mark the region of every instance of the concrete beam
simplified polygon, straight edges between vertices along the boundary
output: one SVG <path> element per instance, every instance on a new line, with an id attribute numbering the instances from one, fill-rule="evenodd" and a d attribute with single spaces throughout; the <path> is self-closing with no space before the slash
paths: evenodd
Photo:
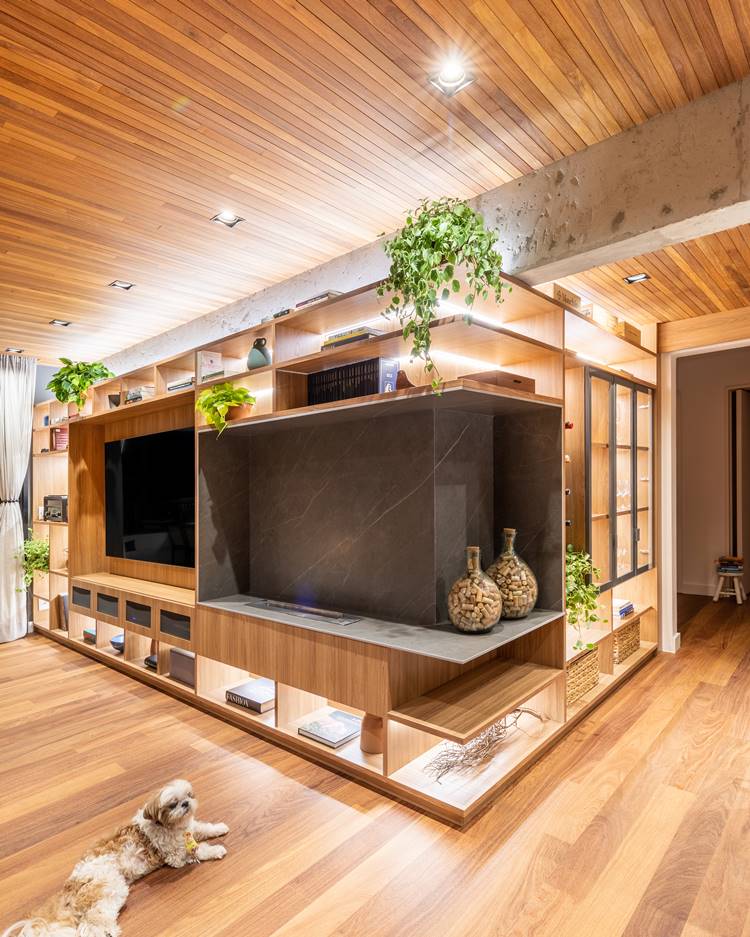
<path id="1" fill-rule="evenodd" d="M 661 248 L 668 245 L 750 222 L 750 192 L 745 169 L 750 153 L 749 119 L 750 81 L 749 77 L 478 197 L 472 203 L 498 232 L 498 246 L 504 257 L 504 269 L 534 285 Z M 259 323 L 262 318 L 327 289 L 349 290 L 384 277 L 389 267 L 379 240 L 109 357 L 106 364 L 119 374 Z"/>
<path id="2" fill-rule="evenodd" d="M 535 285 L 750 222 L 750 189 L 746 171 L 750 154 L 750 78 L 744 79 L 480 196 L 476 201 L 487 222 L 498 230 L 506 270 Z"/>

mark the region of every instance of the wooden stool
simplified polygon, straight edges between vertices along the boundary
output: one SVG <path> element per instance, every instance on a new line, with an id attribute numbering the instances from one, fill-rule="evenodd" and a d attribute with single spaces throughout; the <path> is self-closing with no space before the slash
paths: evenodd
<path id="1" fill-rule="evenodd" d="M 712 601 L 717 602 L 722 595 L 729 596 L 734 595 L 738 605 L 742 605 L 747 598 L 742 579 L 744 573 L 738 572 L 723 572 L 718 574 L 718 580 Z"/>

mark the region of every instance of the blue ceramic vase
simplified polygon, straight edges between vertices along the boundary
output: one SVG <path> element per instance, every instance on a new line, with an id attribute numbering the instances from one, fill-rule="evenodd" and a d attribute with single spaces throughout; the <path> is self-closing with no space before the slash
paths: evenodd
<path id="1" fill-rule="evenodd" d="M 248 371 L 267 366 L 271 363 L 271 354 L 267 347 L 267 340 L 264 336 L 255 340 L 247 358 L 247 369 Z"/>

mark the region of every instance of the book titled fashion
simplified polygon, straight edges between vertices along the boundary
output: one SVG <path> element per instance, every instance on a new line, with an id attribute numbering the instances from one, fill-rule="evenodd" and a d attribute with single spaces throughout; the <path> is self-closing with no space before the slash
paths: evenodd
<path id="1" fill-rule="evenodd" d="M 303 725 L 298 728 L 298 734 L 311 739 L 332 748 L 338 748 L 360 735 L 361 719 L 351 714 L 336 709 L 327 715 L 318 717 Z"/>
<path id="2" fill-rule="evenodd" d="M 227 702 L 240 706 L 258 713 L 262 713 L 274 708 L 275 702 L 275 682 L 267 678 L 257 678 L 226 690 L 225 694 Z"/>

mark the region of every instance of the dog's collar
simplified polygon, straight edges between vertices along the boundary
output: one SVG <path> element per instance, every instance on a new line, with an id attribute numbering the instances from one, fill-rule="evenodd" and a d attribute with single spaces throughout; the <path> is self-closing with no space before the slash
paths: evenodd
<path id="1" fill-rule="evenodd" d="M 186 850 L 190 856 L 194 856 L 198 848 L 198 843 L 195 839 L 192 831 L 186 830 L 184 833 L 184 841 Z"/>

